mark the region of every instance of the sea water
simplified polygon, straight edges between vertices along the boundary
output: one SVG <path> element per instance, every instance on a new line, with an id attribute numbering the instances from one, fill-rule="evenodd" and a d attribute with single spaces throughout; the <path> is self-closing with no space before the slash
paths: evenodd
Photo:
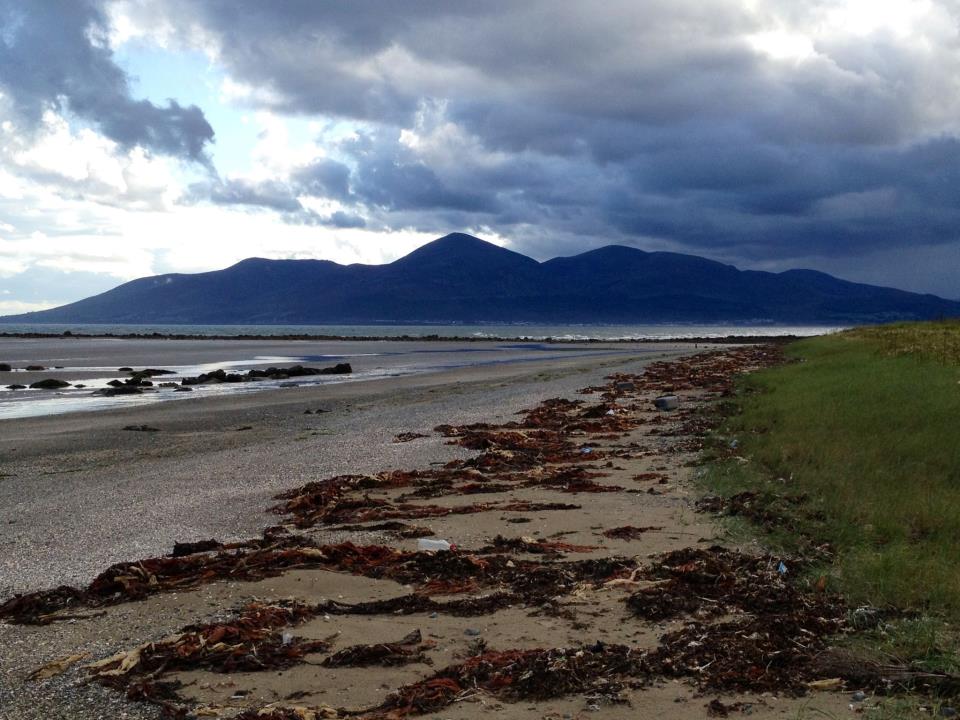
<path id="1" fill-rule="evenodd" d="M 354 338 L 365 337 L 397 337 L 420 338 L 435 336 L 446 338 L 503 338 L 533 340 L 551 339 L 573 341 L 606 340 L 650 340 L 704 338 L 724 338 L 732 336 L 750 336 L 771 337 L 789 335 L 802 337 L 826 334 L 844 329 L 838 326 L 810 326 L 769 324 L 765 323 L 717 325 L 685 324 L 609 325 L 546 325 L 516 324 L 378 325 L 190 325 L 168 324 L 0 324 L 0 334 L 38 333 L 43 334 L 126 335 L 184 335 L 213 337 L 250 336 L 289 336 L 293 335 Z"/>
<path id="2" fill-rule="evenodd" d="M 295 387 L 365 381 L 485 365 L 515 364 L 547 360 L 660 353 L 664 347 L 657 344 L 637 345 L 626 341 L 658 340 L 740 336 L 814 335 L 835 331 L 834 327 L 677 325 L 614 326 L 576 325 L 312 326 L 246 325 L 0 325 L 0 360 L 19 369 L 34 363 L 51 369 L 43 373 L 18 369 L 0 377 L 0 421 L 33 416 L 128 408 L 159 402 L 278 389 L 294 392 Z M 341 362 L 350 362 L 355 370 L 351 375 L 319 375 L 280 381 L 195 385 L 189 393 L 159 386 L 163 382 L 174 382 L 220 368 L 241 373 L 254 368 L 300 364 L 323 367 Z M 118 371 L 118 366 L 159 367 L 173 372 L 153 379 L 158 384 L 141 395 L 105 397 L 95 394 L 115 378 L 128 376 Z M 72 383 L 62 390 L 9 390 L 8 384 L 26 385 L 51 375 Z M 10 337 L 11 333 L 38 333 L 47 337 L 35 338 Z M 359 340 L 355 338 L 404 338 L 400 340 Z M 563 343 L 544 342 L 549 338 L 567 341 Z M 257 336 L 255 340 L 238 336 Z"/>

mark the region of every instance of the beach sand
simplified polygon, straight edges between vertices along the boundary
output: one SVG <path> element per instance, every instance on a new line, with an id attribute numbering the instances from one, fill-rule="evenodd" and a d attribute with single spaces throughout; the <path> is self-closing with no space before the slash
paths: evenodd
<path id="1" fill-rule="evenodd" d="M 0 421 L 0 589 L 3 595 L 64 584 L 83 585 L 113 562 L 166 555 L 176 541 L 248 539 L 284 519 L 266 512 L 278 492 L 340 474 L 362 474 L 397 469 L 426 469 L 477 454 L 432 431 L 437 424 L 505 423 L 550 397 L 599 400 L 576 392 L 586 386 L 603 385 L 610 373 L 641 373 L 648 363 L 694 352 L 689 345 L 658 345 L 627 354 L 585 354 L 479 365 L 359 382 L 207 397 L 114 410 Z M 223 674 L 191 669 L 164 678 L 181 682 L 180 697 L 227 713 L 272 702 L 357 709 L 378 705 L 392 692 L 484 648 L 497 650 L 566 647 L 603 642 L 653 649 L 665 632 L 682 627 L 681 621 L 647 622 L 626 616 L 624 601 L 632 586 L 582 587 L 562 604 L 570 611 L 552 616 L 518 604 L 475 618 L 442 613 L 317 617 L 295 628 L 307 640 L 334 637 L 334 650 L 361 643 L 396 641 L 414 629 L 432 644 L 426 651 L 432 665 L 329 669 L 312 662 L 281 671 Z M 222 581 L 82 613 L 83 618 L 44 626 L 0 625 L 0 705 L 3 718 L 154 718 L 157 707 L 125 701 L 121 692 L 82 683 L 81 660 L 53 679 L 33 682 L 27 674 L 50 660 L 83 653 L 86 663 L 168 636 L 188 624 L 228 619 L 243 602 L 295 598 L 312 604 L 325 599 L 354 603 L 408 595 L 413 589 L 404 583 L 315 569 L 296 569 L 256 582 Z M 468 502 L 576 503 L 580 510 L 495 511 L 411 520 L 464 548 L 478 548 L 499 535 L 591 546 L 591 551 L 565 553 L 568 560 L 617 556 L 648 558 L 658 553 L 711 545 L 723 536 L 712 517 L 693 512 L 692 452 L 677 449 L 678 435 L 659 434 L 665 415 L 653 410 L 650 393 L 628 397 L 639 425 L 615 441 L 590 438 L 599 452 L 613 444 L 637 446 L 636 452 L 623 454 L 595 481 L 634 492 L 572 493 L 536 486 L 474 496 L 447 495 L 414 502 L 454 508 Z M 702 696 L 687 682 L 668 680 L 621 691 L 631 705 L 613 705 L 578 694 L 540 702 L 510 702 L 478 692 L 428 716 L 469 719 L 491 714 L 504 718 L 631 717 L 700 718 L 714 695 Z M 822 693 L 798 699 L 755 693 L 724 700 L 748 702 L 754 717 L 796 717 L 805 712 L 849 713 L 844 695 Z M 417 542 L 378 531 L 339 531 L 319 526 L 306 532 L 317 543 L 384 544 L 413 551 Z M 159 367 L 209 361 L 207 355 L 150 357 L 148 353 L 121 364 Z M 602 530 L 626 525 L 656 528 L 631 541 L 604 537 Z M 395 504 L 408 489 L 372 490 L 371 497 Z M 703 393 L 687 392 L 681 396 L 687 410 L 704 401 Z M 404 431 L 424 434 L 409 442 L 393 442 Z M 148 425 L 158 432 L 126 432 L 128 425 Z M 259 354 L 308 355 L 298 351 Z"/>

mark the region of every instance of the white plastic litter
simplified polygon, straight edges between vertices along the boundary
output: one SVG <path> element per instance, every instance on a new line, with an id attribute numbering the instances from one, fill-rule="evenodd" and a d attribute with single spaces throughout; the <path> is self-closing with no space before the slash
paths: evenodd
<path id="1" fill-rule="evenodd" d="M 452 546 L 448 541 L 441 539 L 422 538 L 418 540 L 418 551 L 449 551 Z"/>

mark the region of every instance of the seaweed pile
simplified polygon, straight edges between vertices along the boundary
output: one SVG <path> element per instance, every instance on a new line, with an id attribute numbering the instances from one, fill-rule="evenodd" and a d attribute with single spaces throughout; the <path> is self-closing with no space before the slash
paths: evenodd
<path id="1" fill-rule="evenodd" d="M 313 615 L 310 609 L 302 605 L 286 607 L 251 604 L 241 616 L 230 622 L 186 627 L 178 634 L 158 642 L 147 643 L 86 666 L 87 671 L 102 684 L 126 688 L 134 677 L 154 678 L 163 673 L 187 669 L 207 669 L 218 673 L 250 672 L 266 669 L 282 669 L 298 663 L 306 654 L 329 650 L 329 641 L 304 641 L 282 633 L 278 630 L 296 624 Z"/>
<path id="2" fill-rule="evenodd" d="M 0 618 L 19 624 L 46 624 L 62 619 L 56 612 L 68 608 L 94 608 L 141 599 L 153 594 L 180 591 L 221 579 L 254 580 L 277 575 L 286 570 L 301 568 L 316 568 L 351 573 L 377 579 L 388 579 L 416 586 L 421 594 L 450 594 L 457 584 L 476 589 L 481 587 L 508 588 L 519 598 L 537 604 L 569 591 L 582 582 L 602 583 L 632 573 L 637 567 L 637 561 L 625 558 L 608 558 L 570 562 L 514 560 L 498 553 L 511 550 L 503 545 L 488 557 L 466 552 L 412 552 L 381 545 L 358 545 L 348 542 L 332 545 L 292 545 L 309 540 L 297 537 L 286 547 L 239 549 L 199 554 L 178 558 L 155 558 L 132 563 L 118 563 L 96 578 L 84 589 L 65 587 L 17 596 L 0 606 Z M 583 550 L 566 544 L 525 542 L 519 548 L 526 553 L 530 546 L 543 552 L 565 549 Z"/>
<path id="3" fill-rule="evenodd" d="M 624 646 L 598 643 L 591 647 L 559 649 L 512 650 L 500 652 L 484 652 L 460 664 L 450 666 L 417 683 L 400 688 L 381 705 L 363 713 L 366 718 L 396 718 L 435 712 L 469 696 L 483 693 L 508 700 L 543 700 L 579 693 L 614 695 L 624 686 L 618 680 L 646 674 L 644 653 Z"/>
<path id="4" fill-rule="evenodd" d="M 839 597 L 816 591 L 804 591 L 786 577 L 801 568 L 795 560 L 742 554 L 716 546 L 705 549 L 686 549 L 666 554 L 640 575 L 654 583 L 630 595 L 625 602 L 635 616 L 654 622 L 689 616 L 696 619 L 681 630 L 665 634 L 658 649 L 650 657 L 651 664 L 663 675 L 694 678 L 701 688 L 722 691 L 770 691 L 803 694 L 807 681 L 817 677 L 822 667 L 817 663 L 829 637 L 846 629 L 847 608 Z M 732 620 L 711 624 L 703 622 L 711 618 L 733 615 Z"/>

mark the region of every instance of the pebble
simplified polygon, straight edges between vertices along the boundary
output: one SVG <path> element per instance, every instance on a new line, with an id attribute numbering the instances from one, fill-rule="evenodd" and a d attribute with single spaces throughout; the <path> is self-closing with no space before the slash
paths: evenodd
<path id="1" fill-rule="evenodd" d="M 467 628 L 464 632 L 465 635 L 470 636 L 479 636 L 482 634 L 481 630 L 473 628 Z"/>

